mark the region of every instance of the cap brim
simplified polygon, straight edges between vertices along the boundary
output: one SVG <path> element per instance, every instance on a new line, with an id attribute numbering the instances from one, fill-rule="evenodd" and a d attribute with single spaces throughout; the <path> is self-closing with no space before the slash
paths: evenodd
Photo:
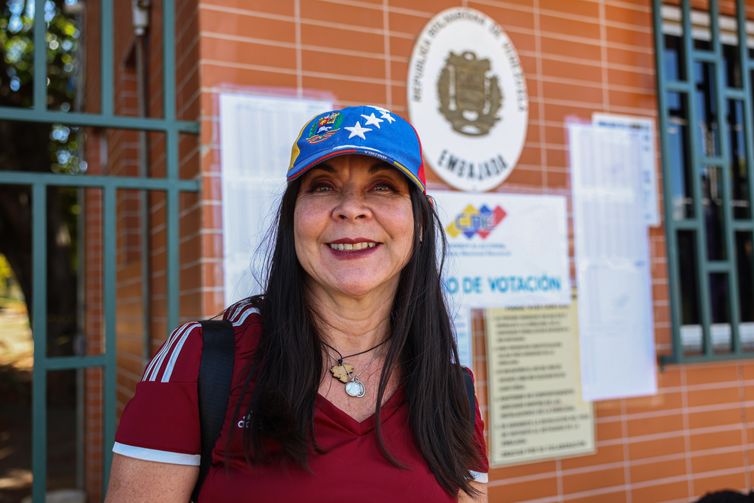
<path id="1" fill-rule="evenodd" d="M 288 182 L 295 180 L 317 165 L 328 159 L 346 155 L 363 155 L 379 159 L 391 165 L 400 171 L 423 192 L 426 190 L 424 184 L 405 166 L 390 156 L 381 151 L 352 145 L 339 147 L 335 150 L 326 153 L 322 155 L 314 156 L 301 163 L 299 169 L 292 173 L 289 173 L 287 177 Z"/>

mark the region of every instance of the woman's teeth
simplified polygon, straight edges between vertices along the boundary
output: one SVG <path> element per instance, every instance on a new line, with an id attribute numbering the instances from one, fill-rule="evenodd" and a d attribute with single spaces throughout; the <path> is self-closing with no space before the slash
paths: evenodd
<path id="1" fill-rule="evenodd" d="M 332 249 L 342 251 L 356 251 L 374 247 L 378 243 L 372 242 L 363 242 L 354 244 L 348 243 L 330 243 L 329 245 Z"/>

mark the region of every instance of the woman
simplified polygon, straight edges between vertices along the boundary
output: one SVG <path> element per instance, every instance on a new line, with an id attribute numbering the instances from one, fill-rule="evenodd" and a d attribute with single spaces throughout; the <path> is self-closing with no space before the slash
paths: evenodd
<path id="1" fill-rule="evenodd" d="M 434 210 L 427 197 L 419 137 L 409 123 L 383 108 L 360 106 L 320 114 L 305 125 L 294 144 L 287 185 L 279 211 L 275 246 L 270 261 L 265 294 L 233 305 L 223 314 L 234 326 L 236 353 L 231 392 L 223 430 L 214 448 L 210 471 L 200 490 L 199 501 L 338 501 L 358 496 L 359 501 L 452 501 L 458 498 L 484 501 L 487 464 L 481 417 L 477 408 L 472 419 L 461 370 L 442 291 L 437 261 L 436 240 L 445 241 Z M 150 363 L 122 417 L 115 444 L 108 501 L 188 501 L 197 477 L 200 447 L 196 385 L 201 349 L 201 325 L 189 322 L 175 331 Z"/>

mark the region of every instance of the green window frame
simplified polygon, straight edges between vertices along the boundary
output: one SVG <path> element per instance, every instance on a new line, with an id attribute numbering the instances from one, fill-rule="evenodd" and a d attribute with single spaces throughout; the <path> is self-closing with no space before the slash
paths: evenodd
<path id="1" fill-rule="evenodd" d="M 752 208 L 754 152 L 752 118 L 754 67 L 754 23 L 745 19 L 745 0 L 735 0 L 735 16 L 720 16 L 719 0 L 709 0 L 709 9 L 705 12 L 692 10 L 690 0 L 683 0 L 679 6 L 664 5 L 661 0 L 653 0 L 653 18 L 662 163 L 665 228 L 667 249 L 672 339 L 672 353 L 661 358 L 662 363 L 687 363 L 754 358 L 754 219 Z"/>

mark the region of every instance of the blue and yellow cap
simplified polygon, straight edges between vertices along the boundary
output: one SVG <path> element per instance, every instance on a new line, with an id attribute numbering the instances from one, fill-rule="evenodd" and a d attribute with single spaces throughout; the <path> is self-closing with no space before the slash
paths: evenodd
<path id="1" fill-rule="evenodd" d="M 380 159 L 397 168 L 425 194 L 426 184 L 420 138 L 412 125 L 403 118 L 384 108 L 373 106 L 354 106 L 319 114 L 305 124 L 293 145 L 287 179 L 289 183 L 299 177 L 318 164 L 329 158 L 351 154 L 371 156 Z"/>

